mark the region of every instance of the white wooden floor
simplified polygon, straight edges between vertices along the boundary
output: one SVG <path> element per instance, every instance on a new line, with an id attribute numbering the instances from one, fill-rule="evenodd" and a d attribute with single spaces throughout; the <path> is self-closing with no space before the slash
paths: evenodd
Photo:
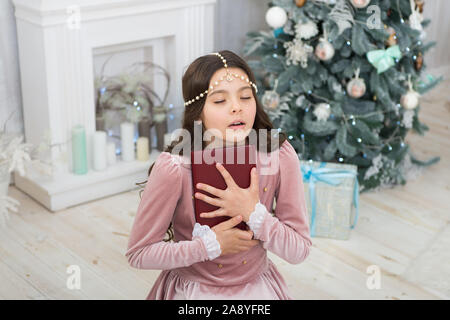
<path id="1" fill-rule="evenodd" d="M 302 299 L 450 299 L 450 183 L 450 109 L 449 80 L 424 98 L 421 118 L 431 129 L 424 137 L 412 134 L 407 138 L 416 154 L 424 159 L 436 155 L 441 155 L 441 161 L 428 169 L 419 177 L 404 186 L 360 196 L 360 218 L 348 241 L 314 238 L 312 251 L 306 261 L 299 265 L 291 265 L 269 253 L 288 283 L 294 298 Z M 130 230 L 139 201 L 138 190 L 127 192 L 54 213 L 49 212 L 42 206 L 14 187 L 10 187 L 9 194 L 21 202 L 20 213 L 11 215 L 7 228 L 0 231 L 0 298 L 7 299 L 144 299 L 160 271 L 138 270 L 129 267 L 124 255 Z M 81 271 L 81 289 L 69 290 L 66 284 L 69 275 L 66 268 L 71 265 L 78 265 Z M 380 289 L 368 289 L 366 283 L 369 276 L 366 269 L 372 265 L 378 266 L 380 271 Z"/>

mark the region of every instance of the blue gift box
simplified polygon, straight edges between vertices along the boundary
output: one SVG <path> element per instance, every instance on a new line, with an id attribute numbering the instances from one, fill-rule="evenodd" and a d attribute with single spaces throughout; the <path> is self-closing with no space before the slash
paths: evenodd
<path id="1" fill-rule="evenodd" d="M 301 169 L 303 177 L 306 204 L 310 220 L 310 235 L 313 237 L 321 237 L 345 240 L 350 237 L 350 232 L 356 225 L 358 214 L 359 186 L 357 178 L 357 166 L 349 164 L 343 164 L 300 160 Z"/>

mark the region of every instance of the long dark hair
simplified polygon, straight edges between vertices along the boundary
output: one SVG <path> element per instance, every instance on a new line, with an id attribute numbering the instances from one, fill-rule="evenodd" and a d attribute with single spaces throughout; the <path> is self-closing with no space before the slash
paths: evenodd
<path id="1" fill-rule="evenodd" d="M 201 92 L 204 92 L 209 86 L 210 81 L 215 72 L 224 67 L 222 60 L 215 55 L 210 54 L 199 57 L 191 63 L 185 72 L 182 79 L 182 88 L 184 101 L 190 100 Z M 194 122 L 200 118 L 205 102 L 205 97 L 185 107 L 182 123 L 182 128 L 189 131 L 191 139 L 190 144 L 192 149 L 194 146 Z M 252 90 L 256 103 L 256 113 L 253 128 L 257 133 L 259 129 L 267 129 L 266 133 L 273 129 L 273 125 L 258 98 L 255 90 L 252 85 Z M 242 69 L 247 75 L 250 81 L 256 83 L 254 75 L 247 63 L 240 57 L 227 49 L 219 52 L 225 58 L 228 67 L 233 67 Z M 173 148 L 179 144 L 187 143 L 181 135 L 177 140 L 171 141 L 170 145 L 166 146 L 163 151 L 171 153 Z M 279 142 L 277 148 L 279 148 L 286 139 L 286 134 L 280 131 L 278 138 Z M 168 239 L 163 241 L 169 241 L 174 238 L 172 222 L 167 231 Z M 267 151 L 271 153 L 272 139 L 272 135 L 267 133 Z M 259 133 L 255 136 L 257 140 L 256 147 L 259 148 Z M 148 170 L 149 177 L 155 163 L 153 163 Z M 206 141 L 202 141 L 202 149 L 206 148 Z M 148 180 L 141 183 L 136 183 L 139 185 L 145 185 Z M 206 130 L 202 122 L 202 129 L 204 133 Z M 182 148 L 178 154 L 183 155 Z M 249 137 L 246 137 L 247 144 Z"/>

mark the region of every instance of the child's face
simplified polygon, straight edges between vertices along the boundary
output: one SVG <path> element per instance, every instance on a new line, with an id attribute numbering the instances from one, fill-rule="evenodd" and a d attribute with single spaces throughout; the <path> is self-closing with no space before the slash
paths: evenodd
<path id="1" fill-rule="evenodd" d="M 242 141 L 248 135 L 252 128 L 255 119 L 256 109 L 256 103 L 251 86 L 247 82 L 233 76 L 233 81 L 226 81 L 226 68 L 223 68 L 216 71 L 212 77 L 209 86 L 211 86 L 223 76 L 225 80 L 219 82 L 219 85 L 214 87 L 213 91 L 209 91 L 200 117 L 206 129 L 214 129 L 221 133 L 221 136 L 225 145 L 230 143 Z M 247 78 L 248 76 L 242 69 L 229 67 L 229 72 L 238 74 Z M 241 121 L 245 124 L 241 126 L 230 126 L 233 122 Z"/>

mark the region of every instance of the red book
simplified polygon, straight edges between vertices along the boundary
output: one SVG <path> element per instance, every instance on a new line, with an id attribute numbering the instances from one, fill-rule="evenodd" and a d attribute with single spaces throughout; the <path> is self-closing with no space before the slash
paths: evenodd
<path id="1" fill-rule="evenodd" d="M 194 194 L 198 192 L 213 198 L 218 197 L 196 187 L 197 183 L 207 184 L 216 188 L 224 190 L 228 187 L 222 175 L 216 166 L 216 161 L 221 163 L 230 174 L 237 185 L 242 188 L 249 188 L 251 180 L 251 169 L 256 166 L 256 151 L 254 145 L 244 145 L 240 146 L 217 148 L 212 148 L 204 150 L 191 151 L 191 158 L 192 178 Z M 231 218 L 224 216 L 209 218 L 201 218 L 199 213 L 215 211 L 218 207 L 194 197 L 195 218 L 198 223 L 212 227 Z M 243 220 L 237 227 L 243 230 L 250 230 Z M 198 163 L 195 163 L 197 158 Z"/>

